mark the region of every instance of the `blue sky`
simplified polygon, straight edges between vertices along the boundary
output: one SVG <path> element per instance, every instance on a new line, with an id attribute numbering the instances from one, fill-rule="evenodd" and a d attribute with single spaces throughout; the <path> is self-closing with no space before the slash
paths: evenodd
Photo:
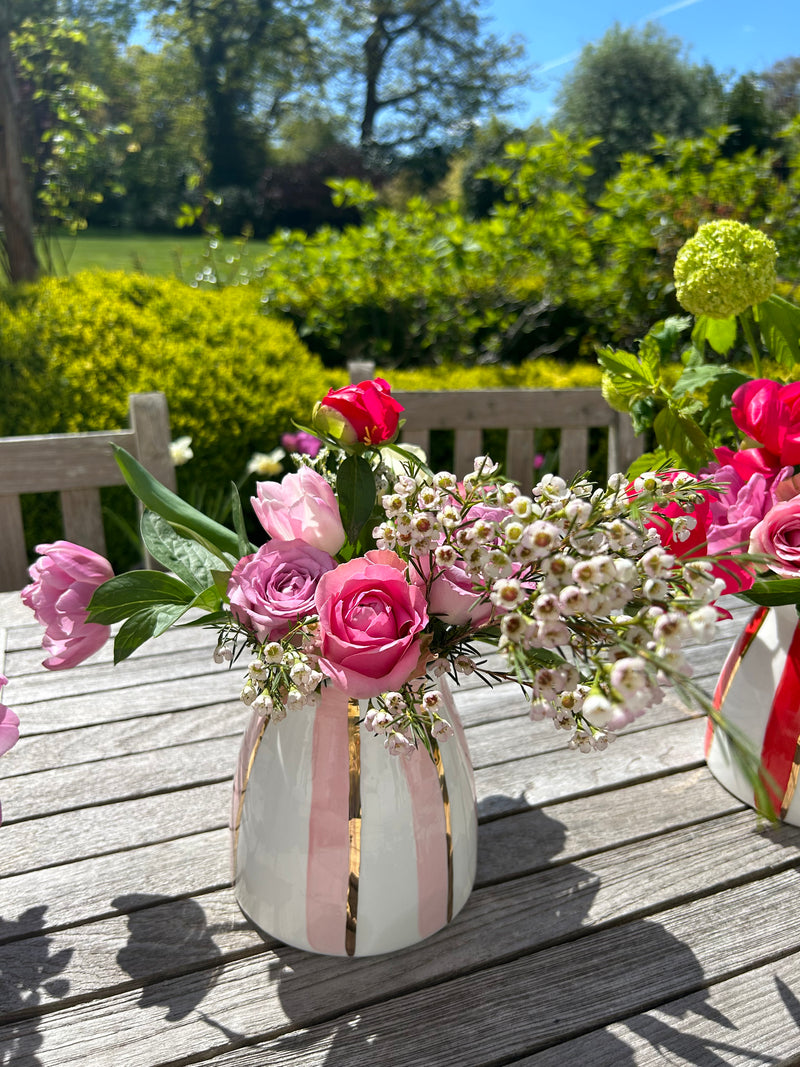
<path id="1" fill-rule="evenodd" d="M 491 20 L 487 27 L 504 38 L 516 32 L 524 41 L 529 62 L 538 67 L 539 91 L 524 90 L 524 105 L 514 118 L 522 124 L 536 118 L 547 119 L 560 79 L 569 69 L 583 46 L 596 41 L 617 21 L 624 27 L 642 26 L 648 21 L 658 22 L 669 35 L 682 39 L 692 62 L 709 62 L 719 73 L 759 71 L 788 56 L 800 54 L 800 0 L 668 0 L 661 6 L 654 0 L 651 7 L 646 0 L 514 0 L 486 0 L 482 11 Z"/>

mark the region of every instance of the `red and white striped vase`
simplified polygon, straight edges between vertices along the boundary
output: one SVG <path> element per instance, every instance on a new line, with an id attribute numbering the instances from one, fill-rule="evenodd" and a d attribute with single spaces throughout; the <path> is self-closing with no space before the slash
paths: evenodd
<path id="1" fill-rule="evenodd" d="M 424 939 L 448 923 L 466 903 L 474 882 L 477 846 L 477 821 L 473 774 L 463 729 L 447 688 L 439 683 L 456 736 L 439 744 L 433 741 L 433 759 L 421 744 L 410 758 L 389 755 L 380 738 L 367 731 L 362 720 L 367 707 L 331 686 L 324 687 L 319 707 L 293 710 L 280 722 L 268 722 L 254 713 L 243 738 L 234 785 L 231 821 L 235 896 L 244 914 L 260 932 L 299 948 L 329 955 L 365 956 L 394 951 Z"/>
<path id="2" fill-rule="evenodd" d="M 793 604 L 769 608 L 759 606 L 732 646 L 718 680 L 713 703 L 731 724 L 741 731 L 761 758 L 763 779 L 771 797 L 774 808 L 782 820 L 793 825 L 800 825 L 800 790 L 796 789 L 800 767 L 800 620 Z M 736 797 L 752 806 L 756 807 L 753 789 L 731 755 L 729 744 L 721 730 L 715 730 L 709 718 L 706 736 L 706 758 L 708 766 L 715 778 Z"/>

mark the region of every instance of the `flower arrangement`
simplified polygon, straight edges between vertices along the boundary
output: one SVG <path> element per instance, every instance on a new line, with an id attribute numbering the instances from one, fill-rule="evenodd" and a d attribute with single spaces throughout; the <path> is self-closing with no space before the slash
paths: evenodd
<path id="1" fill-rule="evenodd" d="M 657 470 L 666 465 L 694 471 L 704 482 L 705 504 L 696 510 L 695 543 L 703 553 L 736 556 L 743 565 L 730 570 L 729 590 L 761 605 L 800 603 L 800 382 L 793 380 L 800 357 L 800 308 L 778 295 L 777 249 L 770 237 L 734 219 L 704 223 L 678 253 L 674 271 L 676 298 L 695 318 L 675 318 L 654 324 L 635 354 L 604 349 L 599 357 L 604 369 L 603 389 L 610 403 L 631 413 L 636 431 L 653 433 L 657 448 L 636 463 Z"/>
<path id="2" fill-rule="evenodd" d="M 683 649 L 687 642 L 711 638 L 718 612 L 713 605 L 730 578 L 723 564 L 670 549 L 691 540 L 704 499 L 692 474 L 640 472 L 633 481 L 616 474 L 603 486 L 546 475 L 528 492 L 502 478 L 489 456 L 478 457 L 466 477 L 430 470 L 418 451 L 396 444 L 403 411 L 384 380 L 376 379 L 330 391 L 292 441 L 297 469 L 277 481 L 259 481 L 250 504 L 264 534 L 262 545 L 250 543 L 237 490 L 232 495 L 233 530 L 212 520 L 155 481 L 132 456 L 117 448 L 116 457 L 129 485 L 144 505 L 141 536 L 162 570 L 137 570 L 115 576 L 97 554 L 64 542 L 41 546 L 23 597 L 45 628 L 46 667 L 69 668 L 100 648 L 116 623 L 115 663 L 177 623 L 212 627 L 218 632 L 214 659 L 235 665 L 243 655 L 241 700 L 275 723 L 318 701 L 325 685 L 364 701 L 366 725 L 394 756 L 451 736 L 439 679 L 475 674 L 489 684 L 515 679 L 529 696 L 532 720 L 547 719 L 569 734 L 568 745 L 580 751 L 604 749 L 621 729 L 662 699 L 665 685 L 674 684 L 684 700 L 708 708 L 708 701 L 691 684 Z"/>

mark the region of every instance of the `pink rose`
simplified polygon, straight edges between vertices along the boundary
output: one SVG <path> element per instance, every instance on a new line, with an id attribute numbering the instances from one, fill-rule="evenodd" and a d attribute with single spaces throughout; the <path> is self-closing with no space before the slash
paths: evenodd
<path id="1" fill-rule="evenodd" d="M 779 459 L 782 464 L 800 464 L 800 381 L 784 385 L 768 379 L 755 379 L 740 386 L 733 392 L 731 415 L 737 427 Z"/>
<path id="2" fill-rule="evenodd" d="M 345 445 L 363 444 L 376 445 L 392 440 L 397 433 L 400 413 L 405 409 L 391 396 L 389 384 L 384 379 L 377 378 L 330 391 L 316 406 L 313 417 L 314 427 L 330 434 Z"/>
<path id="3" fill-rule="evenodd" d="M 51 654 L 42 664 L 49 669 L 64 669 L 78 664 L 102 647 L 110 635 L 110 627 L 87 622 L 88 604 L 95 590 L 114 576 L 109 562 L 93 551 L 63 540 L 39 546 L 35 550 L 41 555 L 28 570 L 33 582 L 21 591 L 22 600 L 34 613 L 38 622 L 46 627 L 42 647 Z"/>
<path id="4" fill-rule="evenodd" d="M 304 431 L 284 433 L 281 438 L 281 444 L 287 452 L 307 455 L 312 458 L 318 454 L 322 446 L 322 442 L 317 437 Z"/>
<path id="5" fill-rule="evenodd" d="M 786 577 L 795 578 L 800 577 L 800 497 L 776 503 L 752 531 L 750 541 L 750 552 L 763 553 L 772 557 L 769 566 L 776 574 Z"/>
<path id="6" fill-rule="evenodd" d="M 396 690 L 416 675 L 423 652 L 422 635 L 428 621 L 424 592 L 408 581 L 405 563 L 392 551 L 371 551 L 324 574 L 318 584 L 315 598 L 320 620 L 320 668 L 339 688 L 355 698 L 370 698 L 386 691 Z"/>
<path id="7" fill-rule="evenodd" d="M 330 485 L 319 473 L 303 465 L 297 472 L 285 475 L 280 483 L 272 481 L 256 483 L 257 497 L 250 498 L 253 508 L 262 526 L 273 539 L 284 541 L 299 539 L 319 550 L 335 555 L 344 544 L 345 535 L 336 498 Z"/>
<path id="8" fill-rule="evenodd" d="M 480 602 L 480 595 L 467 573 L 463 561 L 459 560 L 449 566 L 442 568 L 434 566 L 433 575 L 428 596 L 428 607 L 430 615 L 437 617 L 446 624 L 459 626 L 469 623 L 476 627 L 482 626 L 492 616 L 493 606 L 489 601 Z M 414 571 L 414 582 L 425 589 L 430 571 L 430 563 L 426 558 L 419 561 L 422 574 Z"/>
<path id="9" fill-rule="evenodd" d="M 260 547 L 257 552 L 240 559 L 230 577 L 227 591 L 233 614 L 241 624 L 255 633 L 260 641 L 277 640 L 284 636 L 303 618 L 316 613 L 314 597 L 321 576 L 336 567 L 335 560 L 327 553 L 311 546 L 300 540 L 286 541 L 272 541 Z"/>

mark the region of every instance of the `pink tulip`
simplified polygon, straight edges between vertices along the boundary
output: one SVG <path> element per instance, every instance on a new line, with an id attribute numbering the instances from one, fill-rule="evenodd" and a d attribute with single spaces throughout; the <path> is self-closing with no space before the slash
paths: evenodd
<path id="1" fill-rule="evenodd" d="M 19 737 L 19 717 L 4 704 L 0 704 L 0 755 L 4 754 L 15 745 Z M 4 686 L 8 684 L 8 679 L 0 674 L 0 693 Z"/>
<path id="2" fill-rule="evenodd" d="M 314 596 L 317 585 L 322 575 L 336 566 L 335 560 L 328 554 L 299 540 L 286 541 L 272 541 L 263 546 L 254 554 L 246 556 L 239 560 L 231 575 L 228 586 L 228 594 L 233 615 L 248 629 L 255 633 L 260 641 L 277 640 L 284 636 L 304 617 L 316 614 Z"/>
<path id="3" fill-rule="evenodd" d="M 800 463 L 800 381 L 784 385 L 768 379 L 758 379 L 744 383 L 733 392 L 731 415 L 737 427 L 779 459 L 782 465 Z"/>
<path id="4" fill-rule="evenodd" d="M 303 465 L 297 472 L 285 475 L 281 482 L 258 482 L 256 486 L 257 497 L 251 498 L 252 506 L 262 526 L 273 539 L 284 541 L 301 540 L 319 550 L 335 555 L 344 544 L 345 534 L 333 489 L 319 473 Z"/>
<path id="5" fill-rule="evenodd" d="M 34 613 L 37 621 L 45 627 L 42 648 L 51 655 L 42 664 L 49 669 L 65 669 L 80 663 L 102 647 L 110 635 L 110 627 L 87 622 L 88 604 L 95 590 L 114 575 L 109 562 L 95 552 L 69 542 L 61 540 L 35 547 L 39 557 L 29 569 L 32 582 L 21 591 L 22 600 Z"/>
<path id="6" fill-rule="evenodd" d="M 320 669 L 342 690 L 352 697 L 367 698 L 398 689 L 418 673 L 424 656 L 422 637 L 428 618 L 424 592 L 408 582 L 405 563 L 392 551 L 372 551 L 330 570 L 320 578 L 315 597 L 320 623 Z"/>
<path id="7" fill-rule="evenodd" d="M 752 531 L 750 541 L 750 552 L 762 553 L 771 557 L 769 564 L 770 569 L 780 576 L 792 578 L 800 577 L 800 498 L 796 497 L 789 500 L 776 503 Z"/>

